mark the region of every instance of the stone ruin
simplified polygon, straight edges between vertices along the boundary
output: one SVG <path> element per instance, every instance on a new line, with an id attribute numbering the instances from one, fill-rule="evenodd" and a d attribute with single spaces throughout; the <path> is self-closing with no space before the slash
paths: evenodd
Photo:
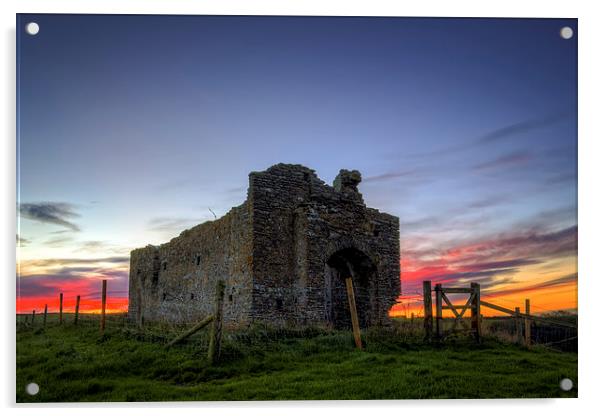
<path id="1" fill-rule="evenodd" d="M 259 321 L 276 327 L 293 326 L 315 326 L 331 328 L 347 328 L 352 326 L 344 278 L 352 277 L 360 327 L 387 324 L 389 310 L 400 294 L 400 275 L 399 218 L 366 206 L 357 188 L 362 178 L 358 171 L 341 170 L 332 187 L 327 185 L 310 169 L 300 165 L 277 164 L 262 172 L 250 172 L 247 200 L 219 219 L 206 222 L 184 231 L 169 242 L 156 247 L 151 245 L 131 251 L 129 283 L 129 318 L 141 324 L 146 321 L 166 321 L 175 323 L 199 321 L 213 312 L 217 280 L 224 280 L 226 287 L 223 312 L 224 325 L 230 328 L 242 328 Z"/>

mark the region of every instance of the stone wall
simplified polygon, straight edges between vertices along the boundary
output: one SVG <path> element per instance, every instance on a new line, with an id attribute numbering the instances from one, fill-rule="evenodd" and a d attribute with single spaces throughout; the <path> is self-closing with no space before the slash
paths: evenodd
<path id="1" fill-rule="evenodd" d="M 157 246 L 150 246 L 132 251 L 130 265 L 129 315 L 132 320 L 183 322 L 191 322 L 200 320 L 213 312 L 214 298 L 216 283 L 220 278 L 226 282 L 226 292 L 224 302 L 224 321 L 229 326 L 243 326 L 249 323 L 251 300 L 251 231 L 248 205 L 243 203 L 218 220 L 206 222 L 183 232 L 168 243 Z"/>

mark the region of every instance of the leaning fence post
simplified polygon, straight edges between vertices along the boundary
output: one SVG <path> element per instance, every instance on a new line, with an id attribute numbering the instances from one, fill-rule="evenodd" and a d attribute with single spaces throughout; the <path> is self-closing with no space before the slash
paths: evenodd
<path id="1" fill-rule="evenodd" d="M 516 339 L 517 343 L 521 344 L 522 332 L 520 317 L 520 307 L 515 307 L 515 323 Z"/>
<path id="2" fill-rule="evenodd" d="M 441 284 L 435 284 L 436 300 L 436 336 L 439 341 L 442 337 L 442 299 L 442 289 Z"/>
<path id="3" fill-rule="evenodd" d="M 526 315 L 525 320 L 525 345 L 528 347 L 532 346 L 531 345 L 531 320 L 529 319 L 530 313 L 530 299 L 526 299 L 525 302 L 525 311 Z"/>
<path id="4" fill-rule="evenodd" d="M 432 339 L 433 326 L 432 305 L 431 285 L 431 281 L 423 281 L 423 291 L 424 313 L 424 319 L 425 339 L 429 340 Z"/>
<path id="5" fill-rule="evenodd" d="M 216 286 L 215 305 L 214 318 L 212 324 L 208 353 L 208 360 L 210 364 L 216 363 L 219 359 L 221 347 L 222 324 L 223 316 L 223 300 L 225 289 L 225 284 L 223 280 L 219 280 Z"/>
<path id="6" fill-rule="evenodd" d="M 189 330 L 182 334 L 178 336 L 167 344 L 167 349 L 174 345 L 182 341 L 195 333 L 206 326 L 213 321 L 214 317 L 211 314 L 210 316 L 201 321 Z"/>
<path id="7" fill-rule="evenodd" d="M 45 304 L 44 313 L 43 322 L 43 326 L 46 327 L 47 315 L 48 306 L 49 305 Z"/>
<path id="8" fill-rule="evenodd" d="M 107 280 L 103 278 L 102 283 L 102 296 L 101 317 L 101 332 L 104 332 L 106 321 L 105 323 L 106 317 L 106 300 Z"/>
<path id="9" fill-rule="evenodd" d="M 352 326 L 356 347 L 361 350 L 362 348 L 362 344 L 358 318 L 353 286 L 353 282 L 351 277 L 345 279 L 348 298 L 348 300 L 351 316 Z"/>
<path id="10" fill-rule="evenodd" d="M 75 312 L 74 324 L 77 325 L 78 323 L 79 312 L 80 300 L 80 295 L 77 295 L 76 301 Z"/>
<path id="11" fill-rule="evenodd" d="M 62 324 L 63 318 L 63 293 L 60 293 L 59 306 L 59 324 Z"/>
<path id="12" fill-rule="evenodd" d="M 482 322 L 480 308 L 480 284 L 472 282 L 471 285 L 471 293 L 472 297 L 471 308 L 471 328 L 473 332 L 476 341 L 481 343 L 482 330 L 481 326 Z"/>

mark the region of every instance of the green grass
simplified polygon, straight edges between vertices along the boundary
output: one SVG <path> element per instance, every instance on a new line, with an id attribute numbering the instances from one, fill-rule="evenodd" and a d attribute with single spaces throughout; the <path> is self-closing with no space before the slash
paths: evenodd
<path id="1" fill-rule="evenodd" d="M 294 331 L 275 331 L 264 328 L 255 328 L 245 332 L 227 333 L 224 340 L 222 361 L 211 367 L 206 360 L 207 338 L 206 330 L 168 351 L 163 345 L 177 333 L 174 329 L 156 326 L 143 332 L 124 326 L 121 318 L 110 317 L 105 335 L 99 333 L 97 318 L 84 317 L 76 328 L 70 316 L 62 326 L 58 326 L 53 315 L 43 330 L 36 316 L 36 328 L 19 325 L 17 332 L 17 402 L 235 400 L 374 399 L 483 398 L 554 397 L 577 397 L 577 389 L 563 393 L 559 388 L 560 379 L 567 377 L 577 382 L 577 355 L 540 349 L 527 350 L 521 347 L 489 340 L 478 346 L 465 339 L 458 339 L 441 346 L 422 343 L 418 332 L 399 328 L 386 331 L 369 331 L 364 334 L 366 351 L 355 350 L 351 333 L 309 329 Z M 39 383 L 40 391 L 36 396 L 26 395 L 25 386 L 31 382 Z"/>

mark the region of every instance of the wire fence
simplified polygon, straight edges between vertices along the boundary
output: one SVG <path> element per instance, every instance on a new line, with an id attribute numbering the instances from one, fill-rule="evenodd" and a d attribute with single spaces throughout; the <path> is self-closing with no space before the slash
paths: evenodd
<path id="1" fill-rule="evenodd" d="M 481 325 L 482 335 L 503 341 L 523 344 L 527 346 L 535 345 L 556 350 L 576 352 L 578 347 L 577 314 L 566 312 L 547 313 L 544 305 L 530 305 L 536 315 L 514 314 L 510 316 L 497 316 L 489 317 L 481 315 Z M 106 326 L 113 330 L 119 330 L 126 336 L 141 340 L 167 344 L 176 337 L 189 330 L 197 323 L 175 323 L 165 319 L 141 327 L 140 323 L 129 320 L 127 313 L 99 314 L 79 314 L 76 307 L 76 313 L 34 313 L 17 315 L 17 331 L 35 330 L 56 325 L 78 325 L 83 328 L 95 326 L 104 332 L 103 320 L 106 319 Z M 401 342 L 409 342 L 424 338 L 425 324 L 424 294 L 417 292 L 407 292 L 403 297 L 405 316 L 392 319 L 392 325 L 379 331 L 372 328 L 362 328 L 362 337 L 377 339 L 383 334 L 394 337 Z M 315 328 L 256 328 L 252 331 L 226 331 L 224 335 L 225 342 L 231 346 L 237 343 L 246 344 L 260 343 L 264 341 L 276 341 L 292 337 L 311 337 L 326 333 L 323 329 L 319 331 Z M 471 335 L 471 317 L 463 317 L 459 319 L 444 318 L 440 321 L 447 339 L 467 337 Z M 206 351 L 209 344 L 209 336 L 206 331 L 199 331 L 187 345 L 192 345 L 199 350 Z M 494 301 L 504 307 L 508 313 L 513 311 L 512 300 L 496 297 Z M 226 355 L 237 349 L 233 347 L 225 351 Z"/>

